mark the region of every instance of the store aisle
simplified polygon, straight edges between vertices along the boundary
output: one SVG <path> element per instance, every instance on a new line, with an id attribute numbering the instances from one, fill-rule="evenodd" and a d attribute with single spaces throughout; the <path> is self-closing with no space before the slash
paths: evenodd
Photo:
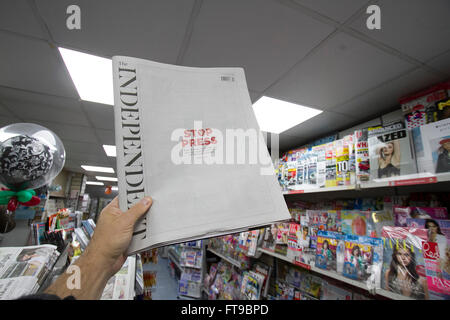
<path id="1" fill-rule="evenodd" d="M 158 256 L 158 263 L 156 264 L 150 263 L 144 264 L 143 268 L 144 272 L 147 271 L 151 271 L 156 272 L 156 285 L 152 289 L 152 300 L 176 300 L 178 293 L 178 281 L 171 276 L 168 265 L 168 259 Z"/>

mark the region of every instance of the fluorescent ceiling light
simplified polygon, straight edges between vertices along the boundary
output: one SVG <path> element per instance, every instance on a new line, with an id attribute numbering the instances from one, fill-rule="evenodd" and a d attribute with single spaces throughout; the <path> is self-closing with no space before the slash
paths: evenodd
<path id="1" fill-rule="evenodd" d="M 116 146 L 112 145 L 103 145 L 103 147 L 107 155 L 107 156 L 112 157 L 116 157 Z"/>
<path id="2" fill-rule="evenodd" d="M 83 100 L 113 105 L 114 101 L 113 94 L 112 60 L 72 50 L 58 47 L 59 51 L 61 55 L 81 99 Z"/>
<path id="3" fill-rule="evenodd" d="M 86 185 L 104 185 L 104 184 L 103 182 L 93 181 L 88 181 L 87 180 Z"/>
<path id="4" fill-rule="evenodd" d="M 253 106 L 254 112 L 261 130 L 264 131 L 278 134 L 287 130 L 323 112 L 317 109 L 312 108 L 264 96 L 263 95 Z"/>
<path id="5" fill-rule="evenodd" d="M 100 176 L 96 176 L 96 179 L 102 181 L 117 181 L 119 180 L 115 177 L 108 177 Z"/>
<path id="6" fill-rule="evenodd" d="M 114 173 L 114 169 L 109 167 L 92 166 L 86 165 L 81 165 L 82 168 L 87 171 L 101 172 L 110 173 Z"/>
<path id="7" fill-rule="evenodd" d="M 118 191 L 118 187 L 116 186 L 114 186 L 110 189 L 113 191 Z"/>

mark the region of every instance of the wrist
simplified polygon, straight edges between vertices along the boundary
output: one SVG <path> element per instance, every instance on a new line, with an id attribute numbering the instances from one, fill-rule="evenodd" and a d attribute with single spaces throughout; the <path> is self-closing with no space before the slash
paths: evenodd
<path id="1" fill-rule="evenodd" d="M 115 274 L 113 269 L 114 261 L 111 257 L 105 255 L 101 249 L 97 245 L 95 241 L 91 241 L 85 250 L 80 258 L 85 261 L 88 266 L 93 266 L 97 270 L 101 271 L 108 279 Z"/>

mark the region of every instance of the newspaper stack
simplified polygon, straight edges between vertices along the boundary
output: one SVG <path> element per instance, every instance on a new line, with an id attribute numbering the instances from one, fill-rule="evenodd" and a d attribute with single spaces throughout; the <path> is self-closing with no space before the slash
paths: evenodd
<path id="1" fill-rule="evenodd" d="M 36 293 L 52 269 L 59 255 L 56 245 L 41 245 L 39 246 L 17 247 L 8 247 L 0 248 L 0 300 L 9 300 L 16 299 L 22 296 Z"/>

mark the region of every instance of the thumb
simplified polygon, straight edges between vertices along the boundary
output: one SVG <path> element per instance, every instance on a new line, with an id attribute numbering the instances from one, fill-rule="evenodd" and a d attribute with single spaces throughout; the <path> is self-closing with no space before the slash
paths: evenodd
<path id="1" fill-rule="evenodd" d="M 152 198 L 150 197 L 145 197 L 142 199 L 132 207 L 128 210 L 125 213 L 126 218 L 131 220 L 132 224 L 134 225 L 138 219 L 144 215 L 151 206 L 152 204 Z"/>

